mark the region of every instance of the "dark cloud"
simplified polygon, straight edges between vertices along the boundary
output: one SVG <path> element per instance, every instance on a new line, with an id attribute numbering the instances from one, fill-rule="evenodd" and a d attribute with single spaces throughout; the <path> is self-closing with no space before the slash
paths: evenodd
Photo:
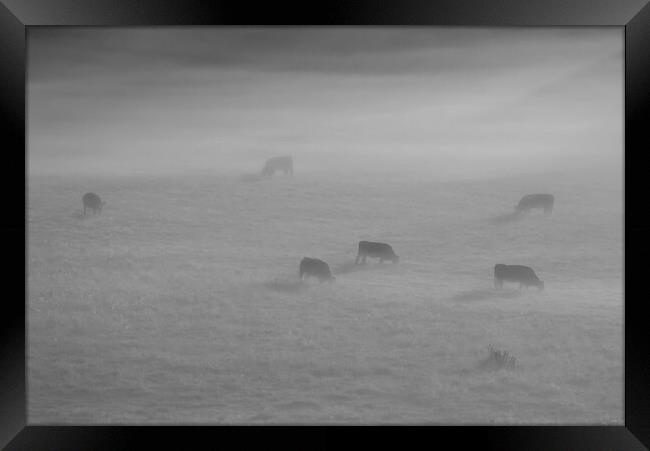
<path id="1" fill-rule="evenodd" d="M 186 29 L 170 28 L 82 29 L 35 28 L 30 31 L 30 49 L 31 75 L 37 80 L 60 76 L 84 76 L 89 72 L 101 70 L 113 72 L 166 67 L 231 68 L 283 71 L 306 71 L 372 74 L 376 76 L 384 74 L 409 73 L 419 70 L 434 72 L 501 69 L 511 66 L 579 57 L 581 52 L 610 41 L 616 30 L 586 30 L 582 33 L 563 29 L 541 29 L 537 30 L 462 28 L 377 28 L 319 27 L 295 28 L 212 28 L 198 27 Z M 570 46 L 564 45 L 567 40 L 572 42 Z"/>

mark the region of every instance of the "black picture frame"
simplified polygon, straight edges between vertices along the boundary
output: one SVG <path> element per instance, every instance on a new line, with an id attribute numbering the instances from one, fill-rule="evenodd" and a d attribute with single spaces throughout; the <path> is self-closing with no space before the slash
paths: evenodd
<path id="1" fill-rule="evenodd" d="M 217 447 L 234 438 L 239 448 L 249 446 L 251 440 L 276 440 L 282 445 L 332 447 L 340 442 L 331 434 L 339 428 L 311 427 L 301 429 L 314 435 L 306 442 L 284 428 L 256 427 L 253 435 L 248 428 L 129 426 L 31 426 L 27 423 L 26 394 L 26 302 L 27 298 L 26 233 L 27 196 L 26 161 L 26 37 L 29 27 L 47 26 L 292 25 L 404 25 L 537 27 L 542 26 L 611 26 L 624 28 L 625 40 L 625 377 L 624 426 L 470 426 L 419 428 L 346 428 L 348 432 L 369 432 L 368 436 L 387 444 L 397 435 L 397 444 L 406 445 L 405 438 L 417 439 L 426 446 L 436 445 L 446 439 L 457 449 L 470 446 L 474 449 L 597 450 L 635 450 L 650 447 L 650 347 L 645 280 L 650 247 L 650 219 L 646 219 L 648 192 L 645 181 L 650 149 L 647 127 L 650 104 L 650 7 L 647 0 L 408 0 L 392 2 L 373 0 L 315 2 L 264 2 L 181 0 L 0 0 L 0 60 L 2 79 L 0 83 L 0 117 L 3 128 L 3 157 L 5 170 L 1 179 L 4 200 L 2 228 L 5 269 L 2 273 L 4 289 L 0 345 L 0 446 L 13 450 L 140 449 L 143 444 L 179 448 Z"/>

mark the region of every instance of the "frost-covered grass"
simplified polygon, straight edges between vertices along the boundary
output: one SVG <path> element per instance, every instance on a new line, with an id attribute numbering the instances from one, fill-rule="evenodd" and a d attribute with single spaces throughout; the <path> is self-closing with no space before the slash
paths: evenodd
<path id="1" fill-rule="evenodd" d="M 365 177 L 339 178 L 298 174 L 292 179 L 278 178 L 248 183 L 235 175 L 209 177 L 29 178 L 28 332 L 28 411 L 30 423 L 274 423 L 623 424 L 622 189 L 570 178 L 530 178 L 445 183 Z M 545 282 L 546 290 L 518 290 L 514 284 L 495 291 L 491 282 L 494 263 L 530 264 Z M 505 221 L 523 193 L 553 191 L 557 204 L 552 217 L 537 214 Z M 400 263 L 353 265 L 358 240 L 388 241 L 400 256 Z M 327 260 L 338 280 L 332 284 L 297 281 L 298 262 L 304 255 Z M 514 368 L 485 371 L 482 367 L 487 345 L 516 357 Z M 97 191 L 107 203 L 101 216 L 82 218 L 80 197 L 87 191 Z"/>

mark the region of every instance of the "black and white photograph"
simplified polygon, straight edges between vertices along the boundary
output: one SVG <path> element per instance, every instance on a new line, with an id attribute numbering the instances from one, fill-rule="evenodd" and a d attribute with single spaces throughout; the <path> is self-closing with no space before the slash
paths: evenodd
<path id="1" fill-rule="evenodd" d="M 29 424 L 256 425 L 420 424 L 443 425 L 624 425 L 624 31 L 619 27 L 288 27 L 200 26 L 194 27 L 32 27 L 27 34 L 26 123 L 27 196 L 26 295 L 27 416 Z"/>

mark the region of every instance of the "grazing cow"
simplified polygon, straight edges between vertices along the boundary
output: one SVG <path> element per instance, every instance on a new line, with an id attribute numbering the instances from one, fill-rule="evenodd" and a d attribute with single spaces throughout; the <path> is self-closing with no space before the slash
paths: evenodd
<path id="1" fill-rule="evenodd" d="M 327 263 L 319 259 L 305 257 L 300 261 L 299 274 L 302 281 L 307 277 L 312 276 L 318 278 L 320 282 L 327 281 L 333 282 L 336 278 L 333 276 Z"/>
<path id="2" fill-rule="evenodd" d="M 539 279 L 531 267 L 520 265 L 514 265 L 496 264 L 494 268 L 494 282 L 495 288 L 502 288 L 504 281 L 519 283 L 519 288 L 522 289 L 523 287 L 536 286 L 540 289 L 544 289 L 544 282 Z"/>
<path id="3" fill-rule="evenodd" d="M 268 159 L 265 164 L 263 168 L 261 174 L 267 176 L 271 176 L 277 171 L 282 171 L 286 175 L 293 175 L 293 161 L 291 156 L 281 156 Z"/>
<path id="4" fill-rule="evenodd" d="M 550 194 L 530 194 L 524 196 L 519 202 L 515 208 L 518 213 L 526 212 L 534 208 L 543 208 L 545 214 L 549 214 L 552 213 L 554 201 L 554 196 Z"/>
<path id="5" fill-rule="evenodd" d="M 399 261 L 399 257 L 395 253 L 390 245 L 378 242 L 360 241 L 358 245 L 358 254 L 355 260 L 355 264 L 358 264 L 361 259 L 361 263 L 365 263 L 367 257 L 375 258 L 379 258 L 381 264 L 385 259 L 396 263 Z"/>
<path id="6" fill-rule="evenodd" d="M 88 209 L 92 210 L 93 214 L 101 213 L 102 208 L 105 204 L 96 193 L 87 193 L 83 196 L 82 200 L 84 212 L 84 215 L 86 215 L 86 210 Z"/>

